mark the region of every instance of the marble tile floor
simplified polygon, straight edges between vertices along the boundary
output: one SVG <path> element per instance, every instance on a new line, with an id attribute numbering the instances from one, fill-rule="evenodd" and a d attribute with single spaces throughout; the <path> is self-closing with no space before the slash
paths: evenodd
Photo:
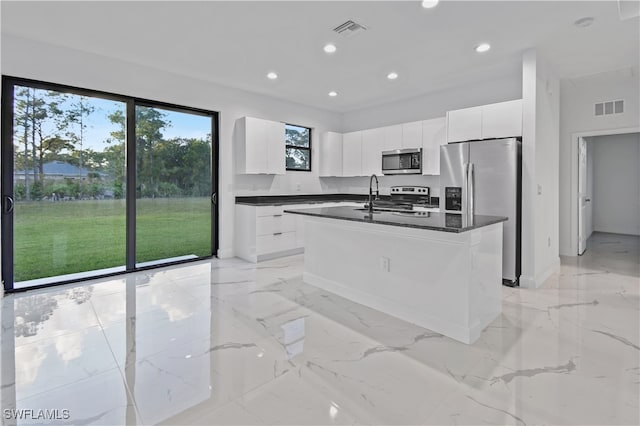
<path id="1" fill-rule="evenodd" d="M 465 345 L 302 283 L 303 255 L 254 264 L 235 259 L 206 261 L 70 286 L 4 296 L 1 307 L 1 400 L 3 424 L 269 424 L 298 425 L 365 424 L 523 425 L 546 424 L 579 425 L 640 425 L 640 238 L 611 234 L 594 234 L 583 257 L 562 259 L 562 267 L 537 290 L 503 288 L 503 312 L 473 345 Z M 57 410 L 58 420 L 36 418 L 46 410 Z"/>

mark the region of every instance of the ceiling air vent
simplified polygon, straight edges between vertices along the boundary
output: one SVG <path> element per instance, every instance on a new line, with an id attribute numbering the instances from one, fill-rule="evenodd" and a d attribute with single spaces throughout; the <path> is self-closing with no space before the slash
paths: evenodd
<path id="1" fill-rule="evenodd" d="M 595 111 L 595 116 L 599 116 L 616 114 L 620 114 L 624 112 L 624 100 L 617 100 L 615 101 L 608 101 L 595 104 L 594 113 Z"/>
<path id="2" fill-rule="evenodd" d="M 367 30 L 366 26 L 359 24 L 351 20 L 349 20 L 344 23 L 340 25 L 333 29 L 333 31 L 339 34 L 344 37 L 351 37 Z"/>

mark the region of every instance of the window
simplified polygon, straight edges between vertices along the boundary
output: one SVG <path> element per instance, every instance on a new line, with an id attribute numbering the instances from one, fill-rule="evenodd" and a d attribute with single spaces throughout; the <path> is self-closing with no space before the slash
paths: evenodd
<path id="1" fill-rule="evenodd" d="M 311 171 L 311 129 L 309 128 L 289 124 L 285 124 L 286 161 L 286 170 L 301 171 Z"/>
<path id="2" fill-rule="evenodd" d="M 1 191 L 3 212 L 0 222 L 2 246 L 2 277 L 5 291 L 66 282 L 211 256 L 217 249 L 217 206 L 215 202 L 217 183 L 217 113 L 208 111 L 67 86 L 2 76 L 2 140 L 0 146 Z"/>

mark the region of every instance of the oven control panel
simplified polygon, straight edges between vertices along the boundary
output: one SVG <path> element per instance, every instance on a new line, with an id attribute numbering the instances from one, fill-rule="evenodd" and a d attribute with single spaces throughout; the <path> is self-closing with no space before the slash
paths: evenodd
<path id="1" fill-rule="evenodd" d="M 428 196 L 430 195 L 430 187 L 414 186 L 392 186 L 391 189 L 391 194 L 404 194 Z"/>

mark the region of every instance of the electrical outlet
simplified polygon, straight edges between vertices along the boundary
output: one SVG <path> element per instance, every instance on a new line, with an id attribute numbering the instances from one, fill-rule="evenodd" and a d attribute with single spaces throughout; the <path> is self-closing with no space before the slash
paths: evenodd
<path id="1" fill-rule="evenodd" d="M 537 187 L 537 193 L 538 195 L 542 195 L 542 185 L 538 184 Z"/>
<path id="2" fill-rule="evenodd" d="M 381 257 L 380 260 L 380 269 L 385 272 L 390 272 L 390 259 L 387 257 Z"/>
<path id="3" fill-rule="evenodd" d="M 301 191 L 301 184 L 299 183 L 297 184 L 296 185 L 296 191 L 299 191 L 297 192 Z"/>
<path id="4" fill-rule="evenodd" d="M 549 236 L 548 238 L 548 247 L 552 246 L 551 245 L 551 240 Z"/>

